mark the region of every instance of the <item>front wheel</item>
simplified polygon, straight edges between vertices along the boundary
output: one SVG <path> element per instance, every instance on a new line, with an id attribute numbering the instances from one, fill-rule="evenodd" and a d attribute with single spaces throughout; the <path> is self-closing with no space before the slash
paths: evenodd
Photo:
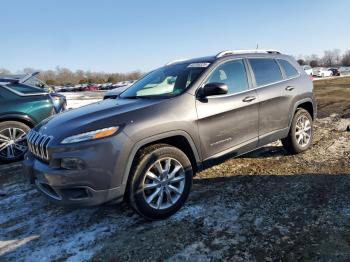
<path id="1" fill-rule="evenodd" d="M 307 110 L 303 109 L 298 109 L 295 114 L 293 118 L 288 136 L 282 140 L 283 147 L 292 154 L 296 154 L 305 151 L 311 147 L 313 136 L 313 121 L 311 116 Z"/>
<path id="2" fill-rule="evenodd" d="M 26 134 L 29 132 L 30 128 L 26 125 L 20 122 L 14 121 L 6 121 L 1 123 L 0 124 L 0 161 L 6 162 L 10 162 L 17 161 L 22 159 L 27 150 L 27 145 Z"/>
<path id="3" fill-rule="evenodd" d="M 184 204 L 189 194 L 192 184 L 193 170 L 190 161 L 184 152 L 177 148 L 169 145 L 162 144 L 149 147 L 141 151 L 136 160 L 135 166 L 131 173 L 131 180 L 129 184 L 129 199 L 132 206 L 138 213 L 147 219 L 152 220 L 164 219 L 176 213 Z"/>

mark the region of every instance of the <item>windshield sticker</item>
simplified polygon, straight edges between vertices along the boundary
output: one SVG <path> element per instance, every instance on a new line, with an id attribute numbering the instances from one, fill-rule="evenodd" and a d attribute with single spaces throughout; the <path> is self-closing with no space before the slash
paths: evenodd
<path id="1" fill-rule="evenodd" d="M 187 66 L 189 68 L 195 68 L 193 67 L 201 68 L 205 68 L 209 66 L 211 64 L 209 63 L 193 63 Z"/>

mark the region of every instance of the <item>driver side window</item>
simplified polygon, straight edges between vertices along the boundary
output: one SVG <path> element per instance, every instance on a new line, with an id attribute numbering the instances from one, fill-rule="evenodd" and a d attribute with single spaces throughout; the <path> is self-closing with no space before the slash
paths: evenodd
<path id="1" fill-rule="evenodd" d="M 228 89 L 228 94 L 233 94 L 241 92 L 249 89 L 248 84 L 247 75 L 244 63 L 242 59 L 237 60 L 229 61 L 225 63 L 218 66 L 211 74 L 205 83 L 205 84 L 212 83 L 223 83 L 227 85 Z"/>

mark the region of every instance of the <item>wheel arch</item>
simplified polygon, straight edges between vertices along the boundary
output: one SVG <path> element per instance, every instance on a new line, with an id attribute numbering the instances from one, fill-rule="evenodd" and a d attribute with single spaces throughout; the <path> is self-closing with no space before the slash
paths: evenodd
<path id="1" fill-rule="evenodd" d="M 137 153 L 144 148 L 156 144 L 168 144 L 172 146 L 176 147 L 183 151 L 187 156 L 191 162 L 192 166 L 196 171 L 200 171 L 202 168 L 202 162 L 200 158 L 200 155 L 194 142 L 191 136 L 185 131 L 178 130 L 176 131 L 172 131 L 164 133 L 143 139 L 135 144 L 129 156 L 125 170 L 123 176 L 122 184 L 126 186 L 130 178 L 129 173 L 130 175 L 131 168 L 134 163 L 136 159 Z"/>
<path id="2" fill-rule="evenodd" d="M 293 118 L 294 115 L 296 111 L 300 108 L 302 108 L 309 112 L 313 120 L 315 120 L 316 116 L 316 108 L 314 102 L 312 98 L 304 98 L 304 99 L 297 101 L 294 106 L 291 116 L 290 120 L 289 121 L 289 128 L 290 128 Z"/>
<path id="3" fill-rule="evenodd" d="M 25 114 L 22 114 L 14 113 L 12 114 L 0 115 L 0 122 L 9 121 L 15 121 L 20 122 L 24 124 L 25 124 L 31 128 L 32 128 L 36 125 L 36 121 L 29 116 Z"/>

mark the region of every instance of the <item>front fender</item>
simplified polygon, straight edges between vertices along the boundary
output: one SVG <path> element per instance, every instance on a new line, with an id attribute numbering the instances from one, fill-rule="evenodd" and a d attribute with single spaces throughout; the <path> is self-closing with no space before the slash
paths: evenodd
<path id="1" fill-rule="evenodd" d="M 201 163 L 200 154 L 191 136 L 186 132 L 182 130 L 173 130 L 175 131 L 171 131 L 159 134 L 149 137 L 143 139 L 137 142 L 133 147 L 129 155 L 128 160 L 126 164 L 126 169 L 125 167 L 123 177 L 122 184 L 125 185 L 127 183 L 132 164 L 135 157 L 139 149 L 148 144 L 150 144 L 159 141 L 163 139 L 169 138 L 177 136 L 181 136 L 185 138 L 189 144 L 196 160 L 197 165 L 200 169 Z"/>

